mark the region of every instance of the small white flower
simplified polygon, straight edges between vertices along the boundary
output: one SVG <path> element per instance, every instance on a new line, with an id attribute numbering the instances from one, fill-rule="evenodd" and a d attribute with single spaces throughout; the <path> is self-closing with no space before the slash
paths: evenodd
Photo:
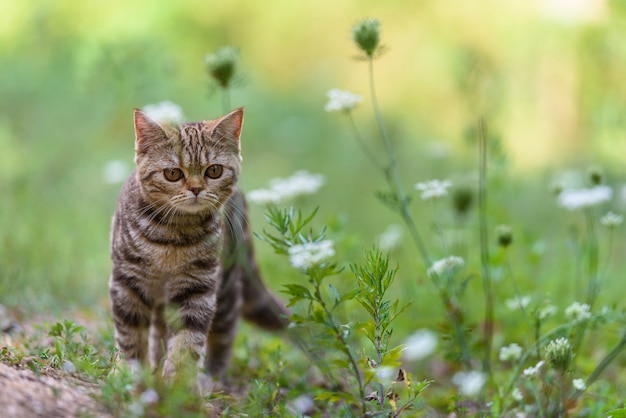
<path id="1" fill-rule="evenodd" d="M 582 304 L 578 302 L 575 302 L 565 309 L 565 315 L 569 320 L 578 321 L 583 321 L 591 317 L 590 306 L 587 304 Z"/>
<path id="2" fill-rule="evenodd" d="M 501 347 L 499 355 L 499 359 L 504 362 L 512 362 L 520 359 L 522 354 L 522 347 L 515 343 L 513 343 L 508 346 Z"/>
<path id="3" fill-rule="evenodd" d="M 403 355 L 409 360 L 420 360 L 429 356 L 434 352 L 438 344 L 438 340 L 437 336 L 433 331 L 426 329 L 420 329 L 407 338 L 405 342 L 405 347 L 403 350 Z"/>
<path id="4" fill-rule="evenodd" d="M 622 215 L 614 213 L 610 211 L 600 219 L 601 224 L 606 227 L 610 229 L 614 228 L 622 224 L 623 220 L 623 216 Z"/>
<path id="5" fill-rule="evenodd" d="M 514 311 L 520 309 L 525 309 L 529 304 L 531 300 L 531 296 L 515 296 L 517 297 L 507 299 L 504 301 L 505 305 L 509 310 Z"/>
<path id="6" fill-rule="evenodd" d="M 556 306 L 552 305 L 547 305 L 542 307 L 537 310 L 536 315 L 537 319 L 542 320 L 548 319 L 556 314 L 557 310 Z"/>
<path id="7" fill-rule="evenodd" d="M 519 388 L 514 388 L 512 392 L 511 391 L 511 395 L 514 400 L 519 402 L 523 400 L 524 397 L 523 394 Z"/>
<path id="8" fill-rule="evenodd" d="M 259 204 L 277 204 L 291 198 L 302 195 L 315 193 L 325 182 L 324 176 L 319 174 L 312 174 L 305 171 L 299 171 L 287 178 L 277 178 L 270 180 L 270 188 L 266 189 L 259 189 L 253 190 L 247 193 L 247 197 L 251 202 Z"/>
<path id="9" fill-rule="evenodd" d="M 448 180 L 439 180 L 433 179 L 425 182 L 417 183 L 415 186 L 416 189 L 421 192 L 421 196 L 422 200 L 433 200 L 438 199 L 444 197 L 448 195 L 447 189 L 452 186 L 452 182 Z"/>
<path id="10" fill-rule="evenodd" d="M 184 122 L 184 116 L 181 107 L 170 101 L 163 101 L 155 104 L 150 104 L 143 107 L 143 110 L 149 118 L 157 122 L 180 124 Z"/>
<path id="11" fill-rule="evenodd" d="M 385 251 L 391 250 L 397 246 L 400 242 L 403 236 L 403 230 L 401 226 L 396 224 L 393 224 L 388 226 L 382 234 L 378 237 L 379 245 L 380 250 Z"/>
<path id="12" fill-rule="evenodd" d="M 523 374 L 523 375 L 527 377 L 531 377 L 536 376 L 539 372 L 540 368 L 544 365 L 545 361 L 541 360 L 535 366 L 524 369 Z"/>
<path id="13" fill-rule="evenodd" d="M 291 176 L 285 179 L 276 178 L 270 181 L 271 189 L 279 193 L 282 197 L 284 199 L 306 194 L 314 194 L 318 189 L 324 185 L 325 179 L 323 175 L 310 173 L 306 171 L 298 171 Z"/>
<path id="14" fill-rule="evenodd" d="M 575 189 L 564 190 L 558 195 L 559 204 L 565 208 L 571 211 L 588 207 L 595 206 L 601 203 L 608 201 L 612 198 L 613 191 L 609 186 L 603 185 L 599 185 L 591 188 Z"/>
<path id="15" fill-rule="evenodd" d="M 147 390 L 140 394 L 140 401 L 144 404 L 154 404 L 158 402 L 159 398 L 159 396 L 157 392 L 153 389 L 147 389 Z"/>
<path id="16" fill-rule="evenodd" d="M 376 374 L 377 380 L 381 383 L 388 384 L 392 383 L 395 379 L 396 374 L 396 370 L 392 367 L 388 366 L 383 366 L 376 368 Z"/>
<path id="17" fill-rule="evenodd" d="M 324 108 L 326 112 L 345 112 L 353 110 L 358 104 L 363 101 L 363 97 L 352 93 L 348 91 L 344 91 L 337 89 L 332 89 L 328 91 L 327 96 L 329 99 L 328 103 L 326 104 Z"/>
<path id="18" fill-rule="evenodd" d="M 440 276 L 457 269 L 463 266 L 465 263 L 463 258 L 456 256 L 450 256 L 443 259 L 434 262 L 428 270 L 427 274 L 432 277 L 434 275 Z"/>
<path id="19" fill-rule="evenodd" d="M 586 384 L 584 380 L 582 379 L 574 379 L 572 382 L 573 385 L 575 389 L 582 391 L 584 391 L 586 388 Z"/>
<path id="20" fill-rule="evenodd" d="M 472 371 L 468 372 L 457 372 L 452 378 L 452 382 L 456 385 L 459 390 L 459 393 L 464 396 L 473 396 L 479 393 L 486 382 L 486 378 L 485 374 L 477 371 Z"/>
<path id="21" fill-rule="evenodd" d="M 246 195 L 248 200 L 252 203 L 263 205 L 273 204 L 277 204 L 281 201 L 282 197 L 279 193 L 273 190 L 267 189 L 257 189 L 249 191 Z"/>
<path id="22" fill-rule="evenodd" d="M 298 269 L 307 270 L 312 267 L 318 265 L 326 259 L 334 256 L 335 252 L 333 246 L 333 241 L 329 240 L 317 242 L 310 242 L 303 244 L 298 244 L 293 246 L 288 249 L 289 257 L 292 266 Z"/>
<path id="23" fill-rule="evenodd" d="M 105 182 L 109 184 L 116 184 L 124 182 L 129 174 L 129 170 L 127 165 L 124 161 L 120 160 L 113 160 L 106 163 L 104 167 L 103 177 Z"/>

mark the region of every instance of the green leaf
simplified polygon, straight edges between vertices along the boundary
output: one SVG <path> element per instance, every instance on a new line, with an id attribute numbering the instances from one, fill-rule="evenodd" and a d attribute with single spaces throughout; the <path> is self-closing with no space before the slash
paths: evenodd
<path id="1" fill-rule="evenodd" d="M 325 400 L 330 402 L 345 401 L 351 403 L 357 403 L 356 398 L 351 394 L 344 392 L 323 392 L 318 395 L 313 399 L 318 400 Z"/>

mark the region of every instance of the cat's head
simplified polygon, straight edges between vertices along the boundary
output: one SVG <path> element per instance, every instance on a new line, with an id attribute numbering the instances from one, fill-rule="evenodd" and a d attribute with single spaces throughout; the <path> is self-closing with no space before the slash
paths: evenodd
<path id="1" fill-rule="evenodd" d="M 192 123 L 186 123 L 179 126 L 160 124 L 150 118 L 140 110 L 135 109 L 134 118 L 136 139 L 135 146 L 135 162 L 137 166 L 137 176 L 143 197 L 147 203 L 163 210 L 169 210 L 173 213 L 194 213 L 219 210 L 232 194 L 240 173 L 240 136 L 243 120 L 243 108 L 239 108 L 218 119 Z"/>

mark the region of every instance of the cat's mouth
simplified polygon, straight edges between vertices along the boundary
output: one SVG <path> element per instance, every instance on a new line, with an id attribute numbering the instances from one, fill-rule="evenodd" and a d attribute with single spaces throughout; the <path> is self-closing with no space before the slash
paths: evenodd
<path id="1" fill-rule="evenodd" d="M 210 209 L 211 205 L 204 199 L 199 198 L 198 196 L 193 196 L 195 197 L 190 197 L 186 199 L 177 206 L 178 209 L 187 212 L 191 213 L 203 211 Z"/>

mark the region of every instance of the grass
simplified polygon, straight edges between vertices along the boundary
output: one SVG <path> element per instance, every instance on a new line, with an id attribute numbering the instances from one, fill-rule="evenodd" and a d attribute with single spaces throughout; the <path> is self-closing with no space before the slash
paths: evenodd
<path id="1" fill-rule="evenodd" d="M 470 16 L 423 5 L 423 32 L 408 30 L 412 23 L 398 18 L 404 7 L 368 10 L 383 13 L 383 42 L 389 49 L 377 61 L 374 79 L 380 104 L 368 95 L 349 119 L 323 112 L 324 92 L 339 83 L 363 93 L 370 89 L 367 67 L 363 62 L 338 61 L 335 56 L 355 56 L 345 30 L 362 11 L 340 11 L 344 27 L 324 31 L 327 50 L 313 44 L 314 58 L 292 50 L 302 61 L 294 72 L 282 67 L 277 53 L 263 60 L 254 34 L 239 34 L 242 71 L 228 97 L 233 106 L 245 105 L 243 189 L 250 190 L 301 169 L 324 174 L 327 183 L 318 193 L 287 203 L 306 213 L 319 208 L 311 227 L 333 241 L 338 274 L 325 276 L 315 302 L 326 303 L 360 288 L 353 272 L 367 264 L 368 251 L 388 225 L 410 219 L 429 254 L 428 259 L 416 252 L 410 229 L 389 253 L 390 267 L 399 266 L 394 280 L 374 304 L 385 302 L 411 305 L 393 321 L 388 347 L 400 347 L 415 330 L 426 328 L 440 336 L 437 351 L 424 359 L 391 358 L 388 363 L 413 375 L 413 382 L 433 381 L 413 398 L 411 415 L 436 416 L 450 410 L 470 415 L 499 416 L 518 408 L 550 416 L 564 404 L 577 416 L 601 416 L 624 405 L 626 381 L 618 372 L 626 363 L 621 347 L 624 326 L 621 272 L 625 270 L 623 225 L 612 232 L 598 223 L 607 211 L 623 212 L 623 159 L 614 151 L 624 133 L 622 101 L 615 98 L 623 83 L 609 75 L 624 73 L 623 47 L 608 41 L 620 34 L 624 11 L 614 2 L 608 18 L 596 27 L 551 25 L 498 8 L 511 28 L 498 27 L 495 44 L 473 31 L 468 46 L 432 27 L 447 16 L 465 29 L 480 26 Z M 4 82 L 0 89 L 0 192 L 5 196 L 0 212 L 0 302 L 23 322 L 50 323 L 12 338 L 14 343 L 1 347 L 3 363 L 20 365 L 25 357 L 37 372 L 50 368 L 100 384 L 103 390 L 96 395 L 116 416 L 207 415 L 205 401 L 189 394 L 189 381 L 167 386 L 148 373 L 133 378 L 116 359 L 107 296 L 109 222 L 121 186 L 103 181 L 104 166 L 115 159 L 133 167 L 132 108 L 166 99 L 182 104 L 189 119 L 209 118 L 221 113 L 221 96 L 202 69 L 202 55 L 221 45 L 195 44 L 201 25 L 170 35 L 186 51 L 150 39 L 150 31 L 123 40 L 108 38 L 70 24 L 64 32 L 55 25 L 77 12 L 37 9 L 45 26 L 30 20 L 1 35 L 0 66 Z M 318 319 L 318 330 L 337 332 L 350 324 L 351 334 L 338 344 L 329 333 L 299 335 L 299 341 L 325 341 L 324 349 L 313 355 L 288 336 L 271 336 L 244 325 L 236 344 L 229 383 L 232 395 L 216 393 L 209 399 L 223 414 L 293 416 L 298 402 L 309 405 L 313 416 L 362 415 L 365 411 L 395 413 L 385 388 L 399 393 L 399 382 L 382 382 L 370 360 L 384 358 L 380 335 L 358 333 L 372 318 L 357 300 L 346 300 L 320 317 L 296 300 L 295 309 L 304 322 Z M 581 212 L 561 209 L 549 185 L 564 167 L 574 167 L 581 186 L 588 185 L 587 167 L 600 163 L 604 169 L 603 182 L 613 187 L 617 195 L 608 203 Z M 260 267 L 273 290 L 317 285 L 277 254 L 272 246 L 256 241 Z M 555 80 L 552 90 L 534 78 L 537 70 L 559 74 L 571 67 L 580 80 L 579 120 L 572 121 L 566 107 L 547 99 L 571 92 Z M 546 364 L 535 381 L 518 377 L 541 358 L 550 363 L 546 350 L 550 339 L 563 336 L 575 346 L 575 356 L 565 371 Z M 525 21 L 554 43 L 569 67 L 541 60 L 543 51 L 515 43 L 515 28 Z M 452 180 L 450 196 L 437 201 L 422 201 L 412 185 L 433 178 Z M 427 275 L 428 265 L 451 254 L 464 258 L 464 268 L 437 282 Z M 452 377 L 458 372 L 483 372 L 489 377 L 479 394 L 463 395 Z M 562 131 L 533 118 L 534 93 L 553 104 L 547 113 L 561 117 Z M 582 324 L 570 321 L 563 311 L 575 301 L 590 301 L 592 318 Z M 532 311 L 547 304 L 556 305 L 557 315 L 541 323 L 539 353 L 534 353 L 536 327 Z M 383 176 L 353 139 L 353 122 L 382 165 L 396 171 Z M 498 360 L 499 349 L 515 342 L 523 346 L 525 355 L 518 363 Z M 251 225 L 255 232 L 271 231 L 264 207 L 251 205 Z M 489 126 L 484 157 L 480 160 L 476 118 L 484 115 Z M 508 309 L 504 301 L 524 294 L 533 298 L 526 311 Z M 472 193 L 472 206 L 460 214 L 452 197 L 466 189 Z M 514 241 L 508 247 L 498 246 L 496 226 L 510 225 Z M 566 156 L 565 146 L 552 151 L 543 146 L 562 134 L 575 151 Z M 478 174 L 481 161 L 488 167 L 481 177 L 488 197 L 478 207 Z M 572 378 L 594 378 L 580 395 L 570 389 Z M 414 67 L 407 57 L 435 62 L 431 73 Z M 400 201 L 400 218 L 376 197 L 385 191 L 388 203 Z M 615 59 L 593 62 L 600 45 Z M 392 72 L 402 61 L 419 76 Z M 419 34 L 433 36 L 416 49 L 410 46 Z M 589 286 L 598 277 L 601 285 L 596 299 L 590 295 Z M 485 300 L 493 300 L 493 323 L 485 313 Z M 581 58 L 573 64 L 567 51 L 577 51 Z M 514 388 L 522 390 L 523 401 L 513 400 Z M 533 152 L 545 164 L 528 164 Z M 148 24 L 168 18 L 155 12 Z M 190 18 L 194 14 L 182 6 L 177 12 Z M 611 365 L 595 375 L 604 358 Z M 377 393 L 371 402 L 362 400 L 371 391 Z M 545 62 L 544 70 L 530 66 L 535 62 Z M 526 85 L 527 95 L 513 86 Z M 515 78 L 523 68 L 527 78 Z M 381 107 L 370 115 L 369 105 Z M 530 54 L 520 60 L 519 49 Z"/>

